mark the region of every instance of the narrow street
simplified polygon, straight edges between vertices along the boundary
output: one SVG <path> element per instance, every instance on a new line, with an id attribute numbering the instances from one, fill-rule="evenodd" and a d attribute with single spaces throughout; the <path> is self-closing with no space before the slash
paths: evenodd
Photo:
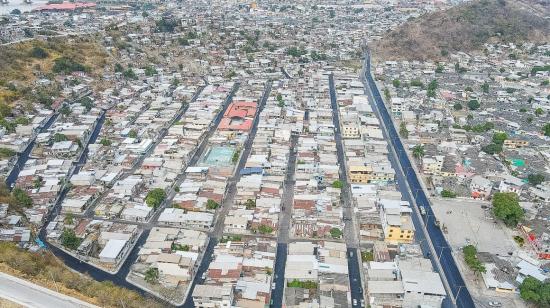
<path id="1" fill-rule="evenodd" d="M 337 151 L 339 169 L 339 178 L 343 185 L 341 192 L 341 199 L 343 207 L 343 215 L 345 224 L 344 233 L 344 238 L 347 246 L 348 272 L 352 299 L 356 299 L 359 304 L 364 298 L 361 275 L 362 268 L 361 263 L 358 236 L 355 219 L 356 219 L 353 208 L 352 199 L 348 177 L 345 154 L 341 133 L 339 116 L 339 112 L 333 73 L 329 77 L 329 87 L 333 120 L 335 132 L 335 139 Z"/>

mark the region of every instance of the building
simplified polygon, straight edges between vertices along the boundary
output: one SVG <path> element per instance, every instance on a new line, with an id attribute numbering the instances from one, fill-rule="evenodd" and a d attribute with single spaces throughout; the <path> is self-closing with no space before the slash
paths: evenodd
<path id="1" fill-rule="evenodd" d="M 232 306 L 234 293 L 233 287 L 229 285 L 224 285 L 220 286 L 216 285 L 196 285 L 192 294 L 193 300 L 195 307 L 200 308 L 229 308 Z"/>

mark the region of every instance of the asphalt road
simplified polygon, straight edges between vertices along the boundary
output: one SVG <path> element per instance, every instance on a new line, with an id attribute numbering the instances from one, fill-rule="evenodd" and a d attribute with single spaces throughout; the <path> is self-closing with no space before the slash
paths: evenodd
<path id="1" fill-rule="evenodd" d="M 415 203 L 411 201 L 411 205 L 424 206 L 426 210 L 427 216 L 434 216 L 430 203 L 416 175 L 388 111 L 385 105 L 375 82 L 370 72 L 370 57 L 366 54 L 364 74 L 368 87 L 367 93 L 371 98 L 371 102 L 375 103 L 373 110 L 378 111 L 379 115 L 385 126 L 384 133 L 391 146 L 394 148 L 396 154 L 392 153 L 391 157 L 392 163 L 395 168 L 399 164 L 401 168 L 396 168 L 396 174 L 404 196 L 409 200 L 414 199 Z M 430 241 L 436 253 L 430 256 L 433 265 L 438 261 L 433 258 L 438 258 L 449 286 L 452 292 L 451 296 L 456 299 L 456 303 L 457 307 L 475 307 L 474 303 L 471 296 L 466 287 L 460 272 L 454 261 L 452 254 L 452 250 L 444 237 L 442 230 L 436 226 L 434 220 L 426 224 L 426 228 L 429 236 L 425 236 L 422 225 L 426 223 L 420 221 L 417 215 L 413 215 L 413 222 L 416 228 L 416 232 L 419 240 L 425 244 Z M 450 305 L 448 298 L 444 303 L 444 307 Z M 405 182 L 409 185 L 410 191 L 405 190 Z M 423 246 L 424 250 L 428 247 Z"/>
<path id="2" fill-rule="evenodd" d="M 239 162 L 235 168 L 235 174 L 229 179 L 222 205 L 218 211 L 212 232 L 206 249 L 205 250 L 198 269 L 189 289 L 190 290 L 184 304 L 179 307 L 195 307 L 192 296 L 195 285 L 203 283 L 202 276 L 208 269 L 209 265 L 213 258 L 214 249 L 223 233 L 224 222 L 225 218 L 231 207 L 236 193 L 236 184 L 240 178 L 240 171 L 245 165 L 252 148 L 253 142 L 257 131 L 260 114 L 264 108 L 271 91 L 272 81 L 267 81 L 263 94 L 259 101 L 257 113 L 254 119 L 252 128 L 243 147 Z M 220 123 L 218 119 L 216 126 Z M 232 92 L 231 97 L 236 91 Z M 223 115 L 225 110 L 220 113 Z"/>
<path id="3" fill-rule="evenodd" d="M 24 167 L 25 164 L 29 157 L 35 144 L 36 136 L 35 134 L 23 152 L 18 155 L 16 164 L 13 167 L 6 179 L 6 184 L 11 190 L 11 186 L 16 182 L 20 172 Z M 40 134 L 47 131 L 55 121 L 59 115 L 59 113 L 53 114 L 39 131 Z"/>
<path id="4" fill-rule="evenodd" d="M 339 169 L 339 178 L 343 185 L 341 192 L 341 197 L 343 208 L 343 214 L 345 226 L 344 229 L 344 238 L 347 246 L 348 264 L 348 272 L 350 287 L 352 301 L 355 299 L 358 304 L 353 307 L 360 307 L 361 302 L 364 298 L 361 276 L 361 267 L 358 252 L 359 242 L 355 225 L 355 216 L 353 210 L 352 197 L 348 180 L 345 154 L 342 139 L 339 118 L 339 112 L 334 81 L 334 77 L 331 73 L 329 76 L 329 87 L 333 120 L 335 128 L 335 138 Z"/>
<path id="5" fill-rule="evenodd" d="M 78 307 L 85 308 L 99 308 L 96 306 L 48 289 L 4 273 L 0 273 L 0 298 L 4 298 L 23 306 L 37 308 L 73 308 Z"/>

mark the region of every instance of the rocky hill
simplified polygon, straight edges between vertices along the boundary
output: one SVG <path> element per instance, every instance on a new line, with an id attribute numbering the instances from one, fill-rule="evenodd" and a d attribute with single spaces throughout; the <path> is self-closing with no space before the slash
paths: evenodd
<path id="1" fill-rule="evenodd" d="M 485 43 L 492 42 L 510 42 L 519 43 L 527 41 L 536 42 L 550 42 L 550 22 L 548 18 L 550 10 L 550 3 L 546 0 L 474 0 L 450 9 L 429 14 L 407 22 L 390 32 L 380 41 L 373 46 L 375 57 L 386 59 L 407 59 L 414 60 L 439 59 L 450 53 L 457 51 L 471 52 L 482 50 Z"/>

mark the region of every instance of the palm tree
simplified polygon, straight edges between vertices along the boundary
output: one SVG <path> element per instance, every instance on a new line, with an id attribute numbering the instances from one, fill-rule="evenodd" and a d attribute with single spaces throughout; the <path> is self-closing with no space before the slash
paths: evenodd
<path id="1" fill-rule="evenodd" d="M 425 155 L 424 146 L 420 145 L 415 145 L 412 150 L 412 153 L 414 157 L 418 159 L 424 156 Z"/>

